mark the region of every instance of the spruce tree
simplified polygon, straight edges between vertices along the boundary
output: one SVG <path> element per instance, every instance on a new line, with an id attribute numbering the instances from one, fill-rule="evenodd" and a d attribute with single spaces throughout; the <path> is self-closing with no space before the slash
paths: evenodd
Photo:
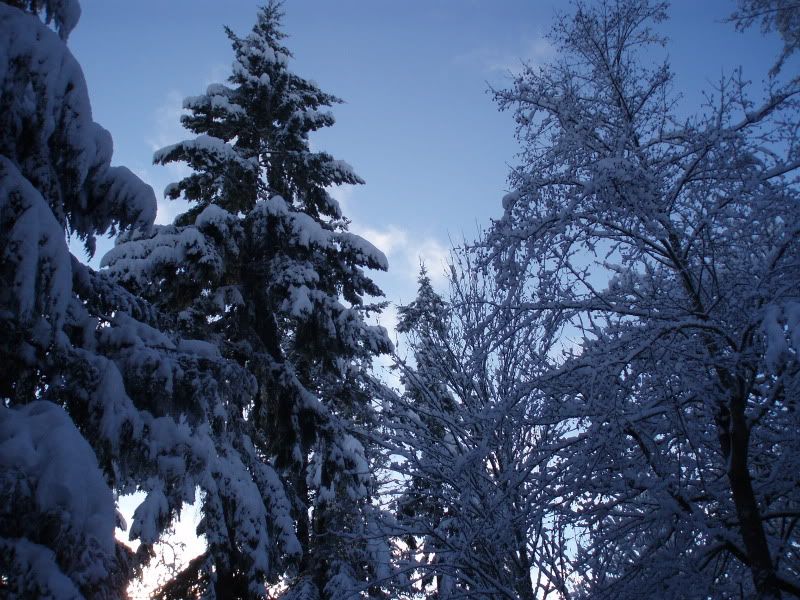
<path id="1" fill-rule="evenodd" d="M 153 191 L 124 167 L 111 167 L 111 135 L 93 121 L 82 71 L 64 43 L 81 10 L 75 1 L 54 1 L 0 3 L 0 344 L 0 597 L 114 598 L 124 596 L 127 584 L 187 501 L 193 502 L 199 487 L 205 504 L 204 526 L 207 531 L 225 531 L 243 558 L 236 566 L 252 595 L 263 593 L 263 581 L 269 566 L 269 534 L 276 530 L 292 545 L 290 508 L 276 474 L 259 457 L 242 416 L 257 390 L 254 377 L 237 362 L 223 358 L 216 346 L 178 331 L 173 317 L 111 280 L 108 272 L 95 272 L 70 254 L 66 235 L 73 234 L 91 255 L 96 237 L 111 232 L 149 231 L 157 208 Z M 134 513 L 129 535 L 142 543 L 136 555 L 115 540 L 117 496 L 138 491 L 145 497 Z M 59 36 L 38 19 L 39 11 L 58 30 Z"/>
<path id="2" fill-rule="evenodd" d="M 331 186 L 363 183 L 347 164 L 309 148 L 309 134 L 335 122 L 326 108 L 340 101 L 287 69 L 291 54 L 282 41 L 280 4 L 273 2 L 261 9 L 251 33 L 242 39 L 228 29 L 235 57 L 229 82 L 209 86 L 205 94 L 185 99 L 182 124 L 197 136 L 157 151 L 155 163 L 186 162 L 194 172 L 165 189 L 166 196 L 190 200 L 193 206 L 170 225 L 124 237 L 103 261 L 116 279 L 171 314 L 180 330 L 210 341 L 254 376 L 259 390 L 244 414 L 260 460 L 278 473 L 292 505 L 293 524 L 272 523 L 283 532 L 294 529 L 300 548 L 293 548 L 293 535 L 274 536 L 267 580 L 288 585 L 287 597 L 350 598 L 380 577 L 388 552 L 375 540 L 370 497 L 374 490 L 370 454 L 365 450 L 362 432 L 373 424 L 371 360 L 392 347 L 383 328 L 365 324 L 367 316 L 381 307 L 365 303 L 365 297 L 382 295 L 363 269 L 387 269 L 386 259 L 375 247 L 347 230 L 347 222 L 328 190 Z M 239 569 L 219 565 L 232 552 L 223 533 L 206 530 L 217 596 L 232 588 Z"/>

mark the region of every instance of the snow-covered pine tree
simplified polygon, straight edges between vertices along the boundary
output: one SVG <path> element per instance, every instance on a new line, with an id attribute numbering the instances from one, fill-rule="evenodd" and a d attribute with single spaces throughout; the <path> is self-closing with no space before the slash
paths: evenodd
<path id="1" fill-rule="evenodd" d="M 112 597 L 123 590 L 130 556 L 114 542 L 115 501 L 99 461 L 110 455 L 97 453 L 84 436 L 98 433 L 101 444 L 111 442 L 100 430 L 104 418 L 112 428 L 104 399 L 98 398 L 100 378 L 71 398 L 67 364 L 102 360 L 84 347 L 93 335 L 86 310 L 72 285 L 81 270 L 70 255 L 66 241 L 67 229 L 82 237 L 90 247 L 96 234 L 112 226 L 141 225 L 154 215 L 155 198 L 124 169 L 109 169 L 111 146 L 107 132 L 92 122 L 82 73 L 63 43 L 81 12 L 76 2 L 0 3 L 0 257 L 0 526 L 0 596 L 77 598 L 91 590 L 99 597 Z M 39 10 L 46 11 L 46 19 L 59 31 L 61 39 L 35 16 Z M 109 393 L 108 406 L 119 400 Z"/>
<path id="2" fill-rule="evenodd" d="M 398 333 L 407 335 L 414 355 L 414 368 L 396 360 L 404 390 L 403 396 L 388 395 L 383 412 L 384 426 L 389 433 L 394 457 L 403 457 L 408 451 L 414 459 L 401 458 L 402 463 L 395 463 L 394 469 L 404 475 L 394 503 L 400 540 L 411 556 L 422 550 L 425 559 L 436 565 L 438 543 L 428 537 L 428 532 L 442 531 L 442 522 L 447 516 L 449 504 L 441 499 L 448 488 L 443 489 L 440 481 L 429 478 L 428 471 L 441 469 L 439 457 L 453 442 L 450 432 L 460 417 L 457 402 L 441 375 L 443 363 L 440 350 L 447 342 L 448 330 L 447 305 L 434 289 L 423 265 L 419 273 L 417 298 L 409 304 L 398 308 Z M 431 586 L 434 576 L 438 577 L 437 590 L 447 584 L 441 579 L 449 575 L 441 574 L 433 567 L 429 573 L 420 568 L 420 590 Z M 420 550 L 419 538 L 423 538 Z"/>
<path id="3" fill-rule="evenodd" d="M 240 564 L 255 595 L 261 590 L 269 559 L 266 549 L 276 522 L 285 522 L 288 545 L 293 535 L 288 504 L 276 475 L 260 459 L 248 436 L 242 414 L 253 403 L 255 379 L 236 362 L 224 359 L 212 343 L 176 335 L 170 317 L 70 255 L 67 234 L 81 239 L 90 254 L 97 235 L 122 230 L 148 231 L 156 212 L 153 191 L 124 167 L 110 167 L 112 145 L 109 133 L 93 122 L 83 74 L 63 42 L 81 12 L 76 1 L 0 3 L 0 386 L 0 595 L 5 597 L 114 598 L 124 595 L 127 582 L 185 502 L 192 502 L 199 487 L 205 500 L 207 528 L 220 529 L 220 520 L 232 525 L 228 538 L 248 557 Z M 136 557 L 115 540 L 117 494 L 145 491 L 145 498 L 132 517 L 131 537 L 143 542 Z M 38 11 L 58 30 L 61 38 L 38 19 Z"/>
<path id="4" fill-rule="evenodd" d="M 505 300 L 490 271 L 481 270 L 471 251 L 460 250 L 453 253 L 451 290 L 447 302 L 436 293 L 424 271 L 420 274 L 418 294 L 414 301 L 401 309 L 398 331 L 405 334 L 414 359 L 409 363 L 396 359 L 405 392 L 385 396 L 383 415 L 389 450 L 402 483 L 394 496 L 395 513 L 394 534 L 399 538 L 404 570 L 413 574 L 408 585 L 399 587 L 403 595 L 436 599 L 477 598 L 535 599 L 566 588 L 559 560 L 565 545 L 564 530 L 543 526 L 538 494 L 543 485 L 539 478 L 551 454 L 547 444 L 558 437 L 554 428 L 536 424 L 538 356 L 546 352 L 550 337 L 544 328 L 519 327 L 521 315 L 495 310 Z"/>
<path id="5" fill-rule="evenodd" d="M 291 55 L 282 42 L 280 3 L 272 2 L 260 10 L 253 31 L 243 39 L 227 29 L 236 56 L 228 83 L 210 85 L 204 95 L 185 99 L 182 124 L 198 136 L 157 151 L 154 161 L 161 164 L 183 160 L 194 172 L 165 190 L 170 198 L 184 197 L 194 204 L 172 224 L 122 238 L 102 262 L 115 279 L 172 314 L 182 331 L 211 341 L 255 376 L 259 390 L 246 415 L 260 460 L 277 470 L 291 500 L 299 550 L 278 535 L 271 547 L 272 559 L 268 580 L 288 585 L 287 596 L 342 598 L 354 596 L 369 583 L 384 575 L 388 553 L 371 529 L 372 468 L 358 431 L 373 426 L 370 367 L 374 356 L 391 348 L 384 328 L 365 324 L 366 317 L 381 306 L 365 304 L 364 297 L 382 294 L 363 269 L 387 269 L 386 258 L 368 242 L 349 232 L 338 205 L 326 190 L 331 186 L 363 183 L 347 164 L 309 148 L 309 134 L 335 121 L 326 109 L 339 100 L 287 69 Z M 224 587 L 218 558 L 231 553 L 226 532 L 205 528 L 219 593 Z"/>
<path id="6" fill-rule="evenodd" d="M 740 73 L 722 79 L 695 117 L 679 115 L 669 66 L 653 59 L 663 42 L 656 25 L 667 17 L 666 3 L 646 0 L 606 0 L 598 3 L 578 2 L 574 13 L 560 18 L 550 36 L 556 51 L 551 63 L 526 68 L 510 88 L 496 93 L 501 107 L 515 110 L 523 163 L 510 175 L 514 191 L 503 199 L 503 217 L 495 222 L 486 244 L 503 282 L 521 298 L 505 305 L 537 323 L 549 320 L 566 334 L 563 354 L 544 357 L 552 365 L 538 381 L 546 408 L 542 421 L 572 425 L 571 432 L 555 447 L 542 509 L 565 520 L 575 534 L 570 561 L 573 598 L 776 598 L 800 595 L 800 488 L 798 484 L 800 373 L 800 237 L 798 79 L 769 78 L 758 102 Z M 778 3 L 745 2 L 741 5 L 775 7 Z"/>

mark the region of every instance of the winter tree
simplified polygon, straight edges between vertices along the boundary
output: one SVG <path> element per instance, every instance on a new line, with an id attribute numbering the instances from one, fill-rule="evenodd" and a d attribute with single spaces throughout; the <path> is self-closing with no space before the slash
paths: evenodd
<path id="1" fill-rule="evenodd" d="M 800 49 L 800 3 L 796 0 L 739 0 L 738 4 L 739 8 L 730 18 L 736 25 L 737 29 L 744 30 L 759 21 L 763 32 L 777 31 L 783 40 L 784 47 L 775 64 L 770 71 L 770 75 L 776 75 L 789 57 Z"/>
<path id="2" fill-rule="evenodd" d="M 410 596 L 443 599 L 470 598 L 500 598 L 533 600 L 567 588 L 561 561 L 567 551 L 564 530 L 542 519 L 539 494 L 546 486 L 542 480 L 553 443 L 559 438 L 558 428 L 536 423 L 536 386 L 542 361 L 554 339 L 542 329 L 529 327 L 522 314 L 496 309 L 506 299 L 503 291 L 494 284 L 494 274 L 478 267 L 480 257 L 466 250 L 453 254 L 451 289 L 447 302 L 434 291 L 423 269 L 416 300 L 401 309 L 398 331 L 405 334 L 414 359 L 408 363 L 398 359 L 404 393 L 387 395 L 383 411 L 394 468 L 402 483 L 394 499 L 395 521 L 390 529 L 399 539 L 398 546 L 404 550 L 401 565 L 411 576 L 402 592 Z"/>
<path id="3" fill-rule="evenodd" d="M 266 557 L 258 572 L 282 598 L 356 598 L 386 574 L 390 550 L 374 530 L 372 461 L 379 456 L 364 445 L 364 432 L 373 427 L 371 360 L 391 348 L 385 329 L 365 323 L 369 314 L 381 308 L 364 300 L 381 294 L 364 269 L 387 269 L 385 256 L 368 242 L 348 231 L 347 222 L 327 188 L 363 182 L 347 164 L 310 148 L 308 135 L 335 122 L 327 108 L 340 101 L 289 70 L 290 51 L 284 46 L 279 2 L 272 2 L 259 11 L 254 29 L 243 39 L 227 29 L 235 56 L 229 81 L 208 86 L 205 94 L 185 99 L 182 125 L 197 136 L 157 151 L 154 160 L 161 165 L 182 160 L 193 173 L 166 188 L 166 196 L 190 200 L 193 206 L 170 225 L 126 234 L 102 261 L 113 279 L 167 313 L 182 333 L 210 341 L 251 375 L 257 386 L 253 400 L 239 415 L 260 468 L 278 476 L 263 483 L 286 491 L 292 518 L 267 519 Z M 201 524 L 209 549 L 162 591 L 162 597 L 182 597 L 199 588 L 220 597 L 243 597 L 250 580 L 246 566 L 253 555 L 248 546 L 232 542 L 229 520 L 213 526 Z M 231 505 L 211 503 L 203 500 L 204 513 L 224 514 Z M 261 489 L 269 504 L 275 490 Z"/>
<path id="4" fill-rule="evenodd" d="M 800 236 L 798 83 L 771 78 L 762 94 L 754 92 L 738 71 L 722 79 L 695 116 L 678 114 L 669 65 L 652 60 L 663 42 L 654 29 L 666 16 L 666 4 L 647 0 L 610 0 L 589 4 L 579 2 L 573 15 L 561 17 L 550 36 L 558 57 L 546 65 L 526 68 L 510 88 L 496 93 L 501 108 L 514 110 L 522 149 L 520 166 L 510 175 L 514 191 L 505 197 L 503 218 L 494 223 L 485 243 L 502 284 L 512 292 L 506 305 L 536 326 L 564 332 L 563 349 L 548 353 L 546 374 L 537 380 L 541 422 L 568 428 L 548 465 L 547 485 L 539 495 L 542 511 L 575 532 L 569 597 L 616 598 L 776 598 L 800 595 L 800 485 L 798 399 L 800 392 Z"/>
<path id="5" fill-rule="evenodd" d="M 0 273 L 0 398 L 0 595 L 13 597 L 112 598 L 124 596 L 126 585 L 183 506 L 194 501 L 199 488 L 207 508 L 203 524 L 210 532 L 226 528 L 229 539 L 248 559 L 236 565 L 246 574 L 251 594 L 263 593 L 263 574 L 268 571 L 270 534 L 283 522 L 291 539 L 289 504 L 276 473 L 260 460 L 243 415 L 252 408 L 257 388 L 254 376 L 236 362 L 223 358 L 216 345 L 178 332 L 173 318 L 111 280 L 106 272 L 95 272 L 69 253 L 67 235 L 83 240 L 86 251 L 93 254 L 96 236 L 114 232 L 149 231 L 157 208 L 152 190 L 124 167 L 110 167 L 112 145 L 109 133 L 93 122 L 84 77 L 64 42 L 81 13 L 76 1 L 0 3 Z M 130 537 L 142 542 L 136 555 L 115 540 L 117 496 L 138 491 L 145 493 L 130 526 Z M 58 30 L 58 35 L 39 20 L 39 12 Z"/>

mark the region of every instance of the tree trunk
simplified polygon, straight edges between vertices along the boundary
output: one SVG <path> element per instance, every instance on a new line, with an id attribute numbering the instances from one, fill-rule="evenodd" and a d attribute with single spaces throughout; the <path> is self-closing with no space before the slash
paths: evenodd
<path id="1" fill-rule="evenodd" d="M 300 572 L 304 573 L 310 570 L 312 566 L 311 547 L 311 526 L 308 513 L 309 501 L 309 492 L 305 477 L 306 460 L 303 460 L 303 467 L 300 472 L 294 475 L 294 485 L 298 500 L 296 519 L 297 536 L 301 546 L 302 555 L 300 565 Z"/>
<path id="2" fill-rule="evenodd" d="M 751 479 L 747 463 L 750 434 L 744 411 L 745 401 L 740 394 L 731 401 L 730 411 L 724 410 L 717 418 L 723 455 L 728 459 L 728 474 L 732 495 L 738 518 L 739 528 L 758 598 L 764 600 L 776 600 L 781 598 L 780 585 L 770 553 Z"/>
<path id="3" fill-rule="evenodd" d="M 515 586 L 515 592 L 520 600 L 535 600 L 535 595 L 531 578 L 531 566 L 527 550 L 525 538 L 518 534 L 517 536 L 518 554 L 518 560 Z"/>

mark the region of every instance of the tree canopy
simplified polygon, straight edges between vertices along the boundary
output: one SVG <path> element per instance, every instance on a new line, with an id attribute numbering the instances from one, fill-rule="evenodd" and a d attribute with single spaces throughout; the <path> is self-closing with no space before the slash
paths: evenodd
<path id="1" fill-rule="evenodd" d="M 657 0 L 578 0 L 550 29 L 551 59 L 524 67 L 494 98 L 514 118 L 520 151 L 498 219 L 450 254 L 448 290 L 437 289 L 422 266 L 415 300 L 398 308 L 397 348 L 374 319 L 386 305 L 370 271 L 389 268 L 383 252 L 353 232 L 331 190 L 364 183 L 353 168 L 312 144 L 313 133 L 335 124 L 331 109 L 341 101 L 291 70 L 280 1 L 268 2 L 245 37 L 226 27 L 234 58 L 228 79 L 184 100 L 180 121 L 190 137 L 155 151 L 154 163 L 189 167 L 163 194 L 189 203 L 171 224 L 157 224 L 154 191 L 126 167 L 112 165 L 111 135 L 94 121 L 82 70 L 65 45 L 81 14 L 76 0 L 3 0 L 0 11 L 0 597 L 124 598 L 186 507 L 197 506 L 204 550 L 169 573 L 155 598 L 405 599 L 679 599 L 800 597 L 800 195 L 800 79 L 789 72 L 798 44 L 800 6 L 787 0 L 740 0 L 729 20 L 740 29 L 757 24 L 781 37 L 783 47 L 759 89 L 739 69 L 721 77 L 693 112 L 682 106 L 660 28 L 669 6 Z M 117 242 L 95 270 L 70 253 L 70 238 L 93 256 L 98 237 L 111 234 Z M 121 496 L 139 493 L 130 525 L 117 510 Z M 390 354 L 396 381 L 377 376 L 373 362 Z M 124 531 L 138 550 L 119 541 Z"/>

